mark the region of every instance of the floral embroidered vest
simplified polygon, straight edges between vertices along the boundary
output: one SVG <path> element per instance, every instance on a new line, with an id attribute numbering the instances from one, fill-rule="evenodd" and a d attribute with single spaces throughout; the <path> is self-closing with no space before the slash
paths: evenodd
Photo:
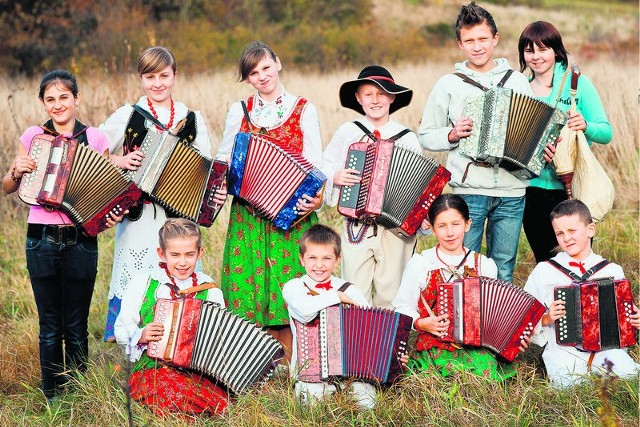
<path id="1" fill-rule="evenodd" d="M 301 116 L 308 101 L 299 97 L 293 107 L 288 118 L 281 124 L 275 128 L 265 129 L 268 135 L 276 139 L 278 143 L 282 148 L 289 149 L 298 154 L 302 154 L 303 148 L 303 134 L 301 126 Z M 243 117 L 240 129 L 241 132 L 246 132 L 255 131 L 256 126 L 247 122 L 246 117 Z M 250 113 L 254 105 L 255 96 L 251 96 L 246 101 L 247 109 Z"/>
<path id="2" fill-rule="evenodd" d="M 437 286 L 445 281 L 442 275 L 441 269 L 428 271 L 427 275 L 426 286 L 421 292 L 421 297 L 418 302 L 418 311 L 421 318 L 429 317 L 429 313 L 424 305 L 423 301 L 427 303 L 432 310 L 435 307 L 437 299 Z M 430 349 L 434 347 L 445 350 L 453 351 L 457 348 L 451 343 L 442 341 L 432 334 L 428 332 L 419 332 L 417 338 L 415 346 L 417 351 L 422 351 Z M 464 271 L 464 277 L 472 276 L 478 276 L 480 269 L 480 256 L 476 251 L 474 254 L 474 268 L 469 268 L 465 266 Z"/>

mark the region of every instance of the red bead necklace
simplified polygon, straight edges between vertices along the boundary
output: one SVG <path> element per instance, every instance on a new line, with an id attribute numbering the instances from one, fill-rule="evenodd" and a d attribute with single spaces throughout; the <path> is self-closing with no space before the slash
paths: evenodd
<path id="1" fill-rule="evenodd" d="M 172 98 L 169 100 L 171 101 L 170 108 L 170 119 L 167 125 L 166 124 L 166 129 L 170 129 L 173 125 L 175 114 L 174 102 Z M 147 100 L 148 106 L 154 118 L 158 119 L 158 115 L 150 99 L 148 97 Z M 155 126 L 158 131 L 162 131 L 165 129 L 163 129 L 157 125 L 155 125 Z"/>
<path id="2" fill-rule="evenodd" d="M 170 273 L 167 265 L 166 262 L 161 262 L 160 261 L 159 266 L 164 269 L 171 282 L 174 286 L 176 290 L 178 288 L 174 278 Z M 197 279 L 197 275 L 194 271 L 191 276 L 192 280 L 192 287 L 194 287 L 198 285 Z M 178 298 L 178 294 L 174 291 L 174 289 L 171 289 L 170 292 L 172 299 L 176 299 Z M 188 294 L 187 297 L 193 297 L 194 294 Z"/>

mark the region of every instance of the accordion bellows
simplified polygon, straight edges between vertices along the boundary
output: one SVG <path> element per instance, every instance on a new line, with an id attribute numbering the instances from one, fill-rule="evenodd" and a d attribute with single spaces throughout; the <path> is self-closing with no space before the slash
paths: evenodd
<path id="1" fill-rule="evenodd" d="M 164 331 L 161 341 L 149 343 L 146 354 L 152 358 L 158 359 L 177 367 L 185 368 L 205 374 L 220 382 L 233 392 L 237 394 L 252 386 L 265 382 L 273 374 L 275 367 L 284 355 L 284 351 L 278 341 L 258 327 L 228 311 L 213 302 L 190 298 L 176 300 L 166 299 L 158 299 L 155 306 L 154 321 L 163 323 Z"/>
<path id="2" fill-rule="evenodd" d="M 633 305 L 634 301 L 630 283 L 628 279 L 616 280 L 608 278 L 582 282 L 577 282 L 567 286 L 559 286 L 554 289 L 554 298 L 565 302 L 566 316 L 555 321 L 556 337 L 556 342 L 561 345 L 573 346 L 588 351 L 599 351 L 608 349 L 629 347 L 637 343 L 636 330 L 631 324 L 629 316 L 633 313 Z"/>
<path id="3" fill-rule="evenodd" d="M 313 197 L 323 189 L 326 181 L 325 175 L 303 156 L 281 147 L 270 136 L 241 132 L 236 135 L 230 163 L 228 192 L 244 200 L 277 227 L 286 231 L 303 218 L 296 207 L 298 200 L 305 194 Z"/>
<path id="4" fill-rule="evenodd" d="M 147 133 L 139 149 L 145 155 L 138 170 L 128 172 L 130 178 L 157 203 L 175 214 L 191 220 L 203 226 L 211 226 L 222 206 L 215 203 L 214 196 L 217 189 L 221 187 L 226 178 L 227 164 L 204 156 L 192 146 L 180 141 L 178 137 L 168 132 L 160 134 L 150 128 Z"/>
<path id="5" fill-rule="evenodd" d="M 471 118 L 474 124 L 471 135 L 460 140 L 459 153 L 476 161 L 497 164 L 520 179 L 530 179 L 538 176 L 546 163 L 543 158 L 545 145 L 554 144 L 567 120 L 567 114 L 541 101 L 506 88 L 493 88 L 480 96 L 468 98 L 462 114 Z"/>
<path id="6" fill-rule="evenodd" d="M 74 140 L 47 134 L 41 134 L 34 137 L 31 143 L 29 154 L 36 162 L 36 170 L 23 176 L 18 192 L 19 196 L 25 203 L 63 210 L 74 222 L 82 227 L 88 235 L 94 236 L 107 228 L 107 217 L 110 213 L 121 215 L 138 201 L 142 194 L 139 188 L 126 177 L 124 173 L 100 153 Z"/>
<path id="7" fill-rule="evenodd" d="M 531 333 L 544 314 L 545 308 L 537 299 L 530 294 L 508 282 L 485 277 L 464 278 L 453 282 L 439 284 L 436 308 L 436 315 L 449 314 L 450 327 L 441 341 L 453 342 L 471 346 L 485 347 L 509 361 L 513 361 L 519 352 L 520 341 Z"/>
<path id="8" fill-rule="evenodd" d="M 432 203 L 441 193 L 451 176 L 450 172 L 434 160 L 413 151 L 394 144 L 391 140 L 379 140 L 375 142 L 357 142 L 349 146 L 345 168 L 358 170 L 361 174 L 361 182 L 352 186 L 341 186 L 338 211 L 346 217 L 357 219 L 372 219 L 396 233 L 405 236 L 413 236 L 426 216 Z"/>
<path id="9" fill-rule="evenodd" d="M 298 379 L 307 382 L 321 382 L 333 377 L 353 377 L 380 383 L 389 383 L 394 381 L 404 372 L 399 359 L 406 351 L 412 321 L 411 317 L 383 308 L 365 308 L 339 304 L 320 311 L 318 317 L 306 324 L 293 320 L 296 326 Z"/>

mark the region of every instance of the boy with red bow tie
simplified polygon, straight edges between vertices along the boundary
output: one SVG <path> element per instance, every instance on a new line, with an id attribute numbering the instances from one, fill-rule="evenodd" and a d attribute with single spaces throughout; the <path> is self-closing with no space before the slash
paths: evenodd
<path id="1" fill-rule="evenodd" d="M 611 277 L 615 279 L 624 279 L 623 269 L 618 265 L 607 261 L 592 251 L 591 240 L 595 233 L 595 227 L 588 207 L 582 202 L 576 199 L 562 201 L 551 212 L 551 221 L 559 246 L 563 251 L 548 261 L 539 263 L 532 272 L 527 281 L 524 289 L 549 307 L 547 313 L 543 316 L 532 337 L 532 342 L 545 347 L 542 356 L 552 387 L 561 388 L 570 386 L 585 380 L 588 373 L 602 371 L 606 359 L 612 363 L 612 371 L 620 377 L 631 378 L 636 376 L 640 370 L 640 365 L 635 362 L 624 349 L 612 349 L 593 352 L 584 351 L 568 346 L 559 346 L 555 338 L 555 321 L 566 315 L 565 302 L 559 299 L 554 301 L 554 287 L 568 285 L 574 280 L 581 280 Z M 630 319 L 633 327 L 640 329 L 640 313 L 634 303 Z"/>
<path id="2" fill-rule="evenodd" d="M 292 359 L 290 365 L 290 370 L 293 378 L 297 381 L 297 345 L 295 320 L 304 323 L 312 321 L 322 309 L 341 303 L 369 307 L 367 300 L 357 288 L 348 282 L 332 275 L 334 269 L 341 260 L 340 237 L 335 231 L 328 227 L 320 224 L 316 224 L 303 234 L 300 240 L 300 261 L 306 272 L 304 276 L 290 280 L 284 285 L 282 293 L 287 305 L 291 320 L 290 325 L 293 335 Z M 296 381 L 295 388 L 296 396 L 300 397 L 303 402 L 311 402 L 332 394 L 338 390 L 336 384 L 327 382 L 313 383 Z M 350 384 L 351 393 L 359 405 L 366 408 L 372 408 L 375 403 L 375 387 L 367 383 L 355 381 Z"/>

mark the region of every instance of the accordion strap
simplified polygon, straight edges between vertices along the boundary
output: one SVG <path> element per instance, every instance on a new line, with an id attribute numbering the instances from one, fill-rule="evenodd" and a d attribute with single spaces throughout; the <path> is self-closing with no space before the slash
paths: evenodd
<path id="1" fill-rule="evenodd" d="M 244 100 L 240 100 L 242 106 L 245 119 L 249 128 L 249 131 L 253 133 L 266 134 L 267 130 L 263 127 L 259 128 L 252 123 L 247 106 Z"/>
<path id="2" fill-rule="evenodd" d="M 368 129 L 360 122 L 358 121 L 353 121 L 354 124 L 362 130 L 365 134 L 367 136 L 376 141 L 379 139 Z M 390 141 L 394 142 L 402 137 L 411 131 L 410 129 L 406 128 L 399 132 L 395 135 L 387 139 Z"/>
<path id="3" fill-rule="evenodd" d="M 143 108 L 137 104 L 133 104 L 133 109 L 140 114 L 146 119 L 151 121 L 154 124 L 162 129 L 166 131 L 168 131 L 168 130 L 165 125 L 164 125 L 156 118 Z"/>
<path id="4" fill-rule="evenodd" d="M 575 281 L 583 281 L 590 278 L 594 274 L 608 265 L 610 261 L 606 260 L 606 259 L 595 265 L 588 270 L 581 276 L 579 276 L 553 259 L 547 260 L 547 262 L 571 278 Z"/>
<path id="5" fill-rule="evenodd" d="M 465 82 L 469 84 L 479 88 L 485 92 L 489 91 L 490 89 L 476 81 L 472 79 L 468 76 L 460 72 L 452 73 L 461 78 Z M 510 68 L 496 86 L 500 88 L 504 86 L 514 71 Z"/>

